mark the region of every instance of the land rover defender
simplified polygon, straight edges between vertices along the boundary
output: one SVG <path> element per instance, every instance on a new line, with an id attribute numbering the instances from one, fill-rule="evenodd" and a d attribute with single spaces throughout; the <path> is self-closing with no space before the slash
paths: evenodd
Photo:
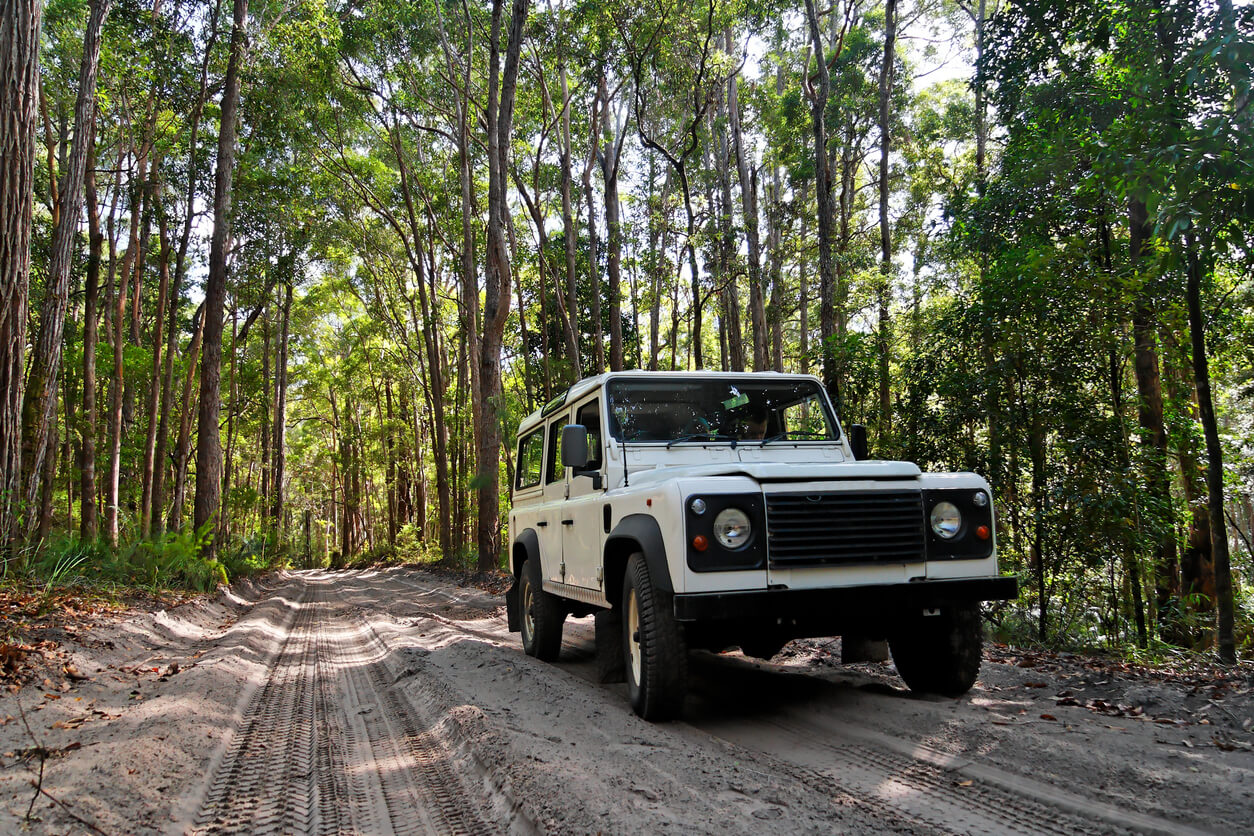
<path id="1" fill-rule="evenodd" d="M 771 373 L 655 372 L 610 373 L 578 382 L 519 424 L 508 531 L 513 584 L 507 594 L 509 629 L 521 632 L 525 652 L 544 661 L 557 660 L 565 617 L 594 615 L 598 667 L 602 681 L 626 681 L 632 708 L 645 719 L 662 720 L 680 715 L 685 698 L 688 650 L 740 648 L 747 655 L 768 659 L 793 638 L 842 635 L 846 660 L 887 643 L 898 671 L 911 690 L 957 696 L 970 689 L 978 673 L 982 649 L 981 602 L 1016 597 L 1017 581 L 998 574 L 992 494 L 986 481 L 974 473 L 925 473 L 910 462 L 868 460 L 865 430 L 856 424 L 844 432 L 820 382 L 812 376 Z"/>

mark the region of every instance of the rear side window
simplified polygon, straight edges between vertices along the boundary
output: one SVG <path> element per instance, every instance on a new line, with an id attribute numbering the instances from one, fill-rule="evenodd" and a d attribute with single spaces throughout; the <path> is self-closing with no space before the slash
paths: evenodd
<path id="1" fill-rule="evenodd" d="M 540 484 L 543 472 L 543 428 L 539 428 L 520 439 L 519 443 L 516 473 L 516 489 L 521 490 L 534 487 Z"/>

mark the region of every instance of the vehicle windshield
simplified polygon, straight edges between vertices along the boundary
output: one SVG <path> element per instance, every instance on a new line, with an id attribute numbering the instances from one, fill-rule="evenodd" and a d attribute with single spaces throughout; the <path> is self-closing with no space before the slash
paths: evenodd
<path id="1" fill-rule="evenodd" d="M 721 442 L 760 443 L 835 441 L 839 438 L 838 425 L 831 415 L 820 387 L 812 380 L 724 378 L 629 379 L 613 379 L 608 385 L 610 429 L 615 442 Z"/>

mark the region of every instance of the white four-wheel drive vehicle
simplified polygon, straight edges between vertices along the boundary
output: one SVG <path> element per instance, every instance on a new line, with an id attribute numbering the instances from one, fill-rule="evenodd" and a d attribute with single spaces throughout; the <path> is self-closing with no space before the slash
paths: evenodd
<path id="1" fill-rule="evenodd" d="M 688 649 L 740 647 L 746 654 L 768 659 L 792 638 L 842 635 L 847 658 L 886 639 L 899 672 L 912 690 L 956 696 L 966 692 L 976 679 L 981 657 L 980 601 L 1015 598 L 1018 582 L 998 575 L 990 487 L 973 473 L 924 473 L 912 462 L 866 461 L 866 431 L 855 425 L 843 433 L 820 382 L 814 377 L 771 373 L 669 373 L 621 372 L 582 380 L 520 423 L 509 527 L 511 568 L 516 580 L 507 594 L 509 625 L 530 655 L 549 661 L 557 659 L 565 617 L 595 614 L 598 665 L 603 682 L 626 680 L 633 709 L 648 720 L 679 715 L 685 696 Z"/>

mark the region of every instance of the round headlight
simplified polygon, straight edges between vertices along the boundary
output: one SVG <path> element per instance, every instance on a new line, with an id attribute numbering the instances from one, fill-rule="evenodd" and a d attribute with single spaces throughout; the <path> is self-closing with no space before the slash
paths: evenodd
<path id="1" fill-rule="evenodd" d="M 936 536 L 946 540 L 952 539 L 957 536 L 962 524 L 962 515 L 955 505 L 947 501 L 943 501 L 936 504 L 931 511 L 930 518 L 931 527 Z"/>
<path id="2" fill-rule="evenodd" d="M 726 549 L 733 550 L 742 548 L 749 542 L 752 531 L 749 517 L 745 512 L 737 508 L 727 508 L 720 512 L 715 518 L 713 526 L 713 533 L 716 540 Z"/>

